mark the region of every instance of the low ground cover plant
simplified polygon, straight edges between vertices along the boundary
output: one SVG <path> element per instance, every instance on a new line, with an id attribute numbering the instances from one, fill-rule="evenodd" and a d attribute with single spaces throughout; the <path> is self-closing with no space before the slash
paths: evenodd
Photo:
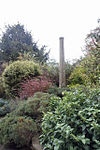
<path id="1" fill-rule="evenodd" d="M 29 117 L 20 116 L 16 116 L 16 117 L 13 115 L 9 115 L 1 119 L 0 120 L 0 144 L 6 145 L 7 144 L 14 144 L 18 147 L 29 146 L 32 141 L 32 137 L 34 137 L 37 131 L 36 122 L 35 124 L 34 120 Z"/>
<path id="2" fill-rule="evenodd" d="M 10 107 L 10 111 L 12 111 L 4 117 L 0 118 L 0 144 L 6 145 L 9 144 L 14 144 L 18 147 L 22 147 L 27 146 L 31 147 L 32 142 L 32 138 L 38 133 L 40 136 L 41 130 L 41 124 L 43 116 L 43 112 L 45 112 L 45 113 L 50 109 L 49 107 L 50 99 L 51 95 L 47 93 L 46 93 L 39 92 L 35 93 L 33 97 L 31 97 L 26 100 L 18 101 L 16 104 L 10 101 L 9 105 L 15 105 L 15 107 L 13 106 Z M 2 107 L 5 106 L 4 104 Z"/>
<path id="3" fill-rule="evenodd" d="M 71 91 L 64 92 L 65 95 L 64 95 L 62 99 L 61 98 L 53 97 L 50 104 L 53 109 L 47 113 L 45 113 L 42 124 L 42 130 L 43 132 L 40 138 L 41 142 L 44 146 L 43 150 L 91 150 L 95 150 L 93 149 L 99 150 L 100 146 L 100 89 L 95 89 L 89 90 L 91 89 L 74 89 Z"/>

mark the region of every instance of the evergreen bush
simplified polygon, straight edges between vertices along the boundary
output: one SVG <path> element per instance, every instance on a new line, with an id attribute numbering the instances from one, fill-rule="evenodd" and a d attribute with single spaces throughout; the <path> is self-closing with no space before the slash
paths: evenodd
<path id="1" fill-rule="evenodd" d="M 41 121 L 43 117 L 43 112 L 47 112 L 49 110 L 49 106 L 51 95 L 47 93 L 38 92 L 36 93 L 35 93 L 33 97 L 28 98 L 27 101 L 23 101 L 23 100 L 19 102 L 18 106 L 16 108 L 12 113 L 13 115 L 18 116 L 26 116 L 30 117 L 29 116 L 35 120 L 37 125 L 38 131 L 39 132 L 41 132 Z"/>
<path id="2" fill-rule="evenodd" d="M 5 90 L 3 84 L 2 77 L 0 77 L 0 98 L 5 98 L 6 97 Z"/>
<path id="3" fill-rule="evenodd" d="M 3 73 L 2 77 L 3 79 L 3 83 L 5 88 L 5 92 L 6 92 L 8 96 L 13 97 L 14 97 L 18 96 L 18 92 L 20 87 L 20 82 L 21 84 L 22 80 L 26 80 L 25 79 L 37 76 L 41 74 L 40 70 L 38 65 L 31 61 L 16 61 L 14 62 L 8 66 L 6 68 Z"/>
<path id="4" fill-rule="evenodd" d="M 3 99 L 0 98 L 0 107 L 1 107 L 6 104 L 9 103 Z"/>
<path id="5" fill-rule="evenodd" d="M 12 112 L 11 112 L 1 119 L 0 120 L 0 144 L 6 145 L 9 144 L 14 144 L 18 147 L 30 146 L 32 141 L 32 139 L 37 133 L 40 134 L 41 132 L 41 124 L 43 116 L 43 112 L 47 112 L 49 109 L 49 104 L 51 100 L 50 99 L 51 95 L 47 93 L 46 93 L 39 92 L 35 93 L 33 97 L 31 97 L 26 101 L 27 100 L 18 101 L 15 108 L 12 109 Z M 11 104 L 11 100 L 10 103 L 8 104 Z M 5 106 L 4 104 L 2 107 Z"/>
<path id="6" fill-rule="evenodd" d="M 2 117 L 6 115 L 6 114 L 10 112 L 10 108 L 7 101 L 6 101 L 2 99 L 0 99 L 0 117 Z"/>
<path id="7" fill-rule="evenodd" d="M 16 116 L 16 117 L 10 114 L 5 117 L 1 119 L 0 120 L 0 144 L 6 145 L 9 144 L 15 144 L 17 147 L 30 146 L 30 145 L 32 141 L 32 137 L 34 137 L 37 132 L 37 129 L 36 124 L 33 119 L 32 119 L 29 117 Z"/>
<path id="8" fill-rule="evenodd" d="M 77 89 L 73 89 L 72 91 L 68 91 L 64 93 L 66 95 L 61 99 L 54 97 L 52 98 L 51 105 L 52 110 L 47 113 L 44 114 L 44 116 L 42 124 L 42 129 L 43 133 L 41 136 L 41 142 L 44 146 L 43 150 L 93 150 L 99 150 L 100 146 L 100 89 L 96 89 L 88 90 L 90 89 L 85 90 L 80 88 Z"/>
<path id="9" fill-rule="evenodd" d="M 10 108 L 8 104 L 3 105 L 5 106 L 0 107 L 0 117 L 4 117 L 7 113 L 10 113 Z"/>
<path id="10" fill-rule="evenodd" d="M 47 93 L 38 92 L 36 93 L 35 93 L 33 97 L 28 98 L 27 101 L 23 100 L 19 102 L 18 106 L 16 107 L 15 111 L 12 112 L 13 114 L 23 116 L 29 116 L 33 118 L 35 118 L 39 115 L 42 115 L 43 112 L 47 112 L 47 111 L 49 108 L 49 104 L 51 95 Z"/>

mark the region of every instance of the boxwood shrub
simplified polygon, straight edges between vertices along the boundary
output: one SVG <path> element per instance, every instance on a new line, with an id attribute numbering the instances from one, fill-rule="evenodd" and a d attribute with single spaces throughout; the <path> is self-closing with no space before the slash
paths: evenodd
<path id="1" fill-rule="evenodd" d="M 8 66 L 6 68 L 3 73 L 2 77 L 4 86 L 5 88 L 6 94 L 11 97 L 15 97 L 18 96 L 18 91 L 20 87 L 20 82 L 21 84 L 22 80 L 24 80 L 28 78 L 37 76 L 41 74 L 39 67 L 39 66 L 32 61 L 16 61 L 14 62 Z"/>

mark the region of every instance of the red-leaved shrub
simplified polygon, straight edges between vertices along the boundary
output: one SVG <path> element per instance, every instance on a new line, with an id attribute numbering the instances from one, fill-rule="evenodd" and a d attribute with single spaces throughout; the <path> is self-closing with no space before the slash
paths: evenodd
<path id="1" fill-rule="evenodd" d="M 39 77 L 35 77 L 31 79 L 27 79 L 27 80 L 21 83 L 21 90 L 19 94 L 20 99 L 28 99 L 26 98 L 31 97 L 35 94 L 33 93 L 40 92 L 47 92 L 51 84 L 51 82 L 48 78 L 47 80 L 47 77 L 43 76 L 37 76 Z"/>

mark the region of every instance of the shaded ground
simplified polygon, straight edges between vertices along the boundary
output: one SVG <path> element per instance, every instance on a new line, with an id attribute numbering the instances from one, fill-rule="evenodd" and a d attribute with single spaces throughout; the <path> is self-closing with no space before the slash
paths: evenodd
<path id="1" fill-rule="evenodd" d="M 0 150 L 32 150 L 28 148 L 23 147 L 25 148 L 18 148 L 20 149 L 13 147 L 15 146 L 11 147 L 12 146 L 5 147 L 1 145 L 0 146 Z"/>
<path id="2" fill-rule="evenodd" d="M 42 147 L 39 142 L 39 135 L 37 133 L 34 138 L 33 136 L 33 138 L 32 141 L 33 139 L 32 144 L 32 149 L 26 147 L 22 148 L 16 148 L 15 145 L 9 145 L 5 147 L 1 145 L 0 146 L 0 150 L 42 150 Z"/>

